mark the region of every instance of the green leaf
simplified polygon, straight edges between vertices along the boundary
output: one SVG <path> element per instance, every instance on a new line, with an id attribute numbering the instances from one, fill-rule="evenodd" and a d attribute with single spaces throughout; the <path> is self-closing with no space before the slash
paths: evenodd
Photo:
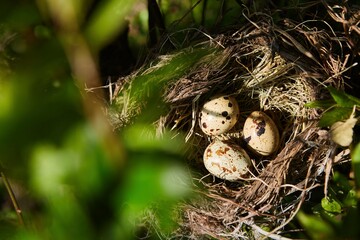
<path id="1" fill-rule="evenodd" d="M 165 152 L 169 154 L 177 154 L 181 155 L 185 152 L 185 147 L 183 135 L 178 135 L 175 137 L 173 132 L 166 130 L 163 133 L 161 137 L 157 136 L 156 129 L 151 126 L 143 124 L 135 124 L 123 130 L 123 142 L 127 149 L 133 151 L 154 151 Z"/>
<path id="2" fill-rule="evenodd" d="M 353 187 L 350 183 L 348 177 L 344 175 L 337 171 L 333 173 L 333 180 L 336 184 L 340 191 L 345 192 L 345 193 L 350 191 Z"/>
<path id="3" fill-rule="evenodd" d="M 332 239 L 335 234 L 335 232 L 333 228 L 332 228 L 330 224 L 324 221 L 319 217 L 311 215 L 308 215 L 300 211 L 297 215 L 297 217 L 300 223 L 305 229 L 310 236 L 314 239 Z"/>
<path id="4" fill-rule="evenodd" d="M 190 176 L 187 171 L 182 165 L 175 163 L 173 157 L 164 155 L 147 153 L 145 154 L 132 154 L 129 159 L 131 165 L 125 174 L 126 183 L 117 190 L 116 205 L 119 215 L 119 221 L 122 222 L 124 229 L 124 234 L 129 236 L 131 231 L 136 227 L 134 223 L 140 220 L 147 213 L 151 212 L 158 223 L 163 231 L 173 231 L 176 223 L 179 219 L 174 219 L 173 210 L 178 201 L 182 200 L 190 194 L 191 184 Z M 123 237 L 122 239 L 131 239 Z"/>
<path id="5" fill-rule="evenodd" d="M 323 113 L 323 114 L 318 124 L 320 128 L 321 127 L 327 127 L 332 125 L 336 122 L 341 121 L 347 118 L 349 118 L 352 112 L 352 106 L 350 107 L 335 107 Z"/>
<path id="6" fill-rule="evenodd" d="M 323 208 L 325 210 L 329 212 L 336 213 L 341 213 L 342 209 L 341 204 L 334 199 L 333 198 L 325 197 L 321 200 L 322 209 Z"/>
<path id="7" fill-rule="evenodd" d="M 349 191 L 345 199 L 344 200 L 344 205 L 352 207 L 356 207 L 357 203 L 356 191 L 352 189 L 352 190 Z"/>
<path id="8" fill-rule="evenodd" d="M 117 33 L 123 29 L 125 22 L 125 18 L 127 14 L 131 9 L 131 8 L 136 1 L 122 0 L 108 0 L 102 1 L 100 5 L 92 16 L 86 30 L 86 34 L 88 37 L 88 39 L 94 48 L 99 49 L 106 44 L 113 38 L 115 37 Z"/>
<path id="9" fill-rule="evenodd" d="M 337 103 L 332 99 L 329 99 L 325 100 L 317 100 L 306 103 L 304 106 L 310 108 L 316 108 L 327 109 L 335 105 Z"/>
<path id="10" fill-rule="evenodd" d="M 88 198 L 93 197 L 100 193 L 110 178 L 115 175 L 117 169 L 115 163 L 109 159 L 101 145 L 100 138 L 91 127 L 86 125 L 83 127 L 75 128 L 68 136 L 63 147 L 59 148 L 49 144 L 40 144 L 34 148 L 32 157 L 30 162 L 31 166 L 31 179 L 30 183 L 35 193 L 42 197 L 57 198 L 63 194 L 64 189 L 75 188 L 77 196 Z"/>
<path id="11" fill-rule="evenodd" d="M 336 88 L 330 86 L 326 89 L 328 89 L 331 95 L 338 105 L 342 107 L 346 107 L 351 108 L 355 105 L 360 105 L 360 99 L 359 99 L 344 92 L 336 89 Z"/>

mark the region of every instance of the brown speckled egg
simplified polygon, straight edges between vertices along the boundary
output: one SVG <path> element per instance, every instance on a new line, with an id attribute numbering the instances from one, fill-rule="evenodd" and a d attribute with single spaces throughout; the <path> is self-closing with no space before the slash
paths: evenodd
<path id="1" fill-rule="evenodd" d="M 202 106 L 199 116 L 199 123 L 200 127 L 205 134 L 212 136 L 219 135 L 224 133 L 228 131 L 236 124 L 239 114 L 239 107 L 234 97 L 228 96 L 221 96 L 212 98 Z"/>
<path id="2" fill-rule="evenodd" d="M 244 138 L 250 150 L 251 150 L 255 153 L 263 156 L 267 156 L 273 153 L 278 149 L 279 143 L 279 133 L 278 129 L 272 119 L 267 115 L 263 112 L 259 111 L 253 111 L 247 118 L 244 124 L 243 130 Z"/>
<path id="3" fill-rule="evenodd" d="M 240 146 L 236 145 L 216 139 L 205 149 L 203 158 L 206 169 L 213 175 L 219 178 L 226 180 L 233 181 L 238 180 L 247 173 L 251 165 L 250 159 L 248 155 Z"/>

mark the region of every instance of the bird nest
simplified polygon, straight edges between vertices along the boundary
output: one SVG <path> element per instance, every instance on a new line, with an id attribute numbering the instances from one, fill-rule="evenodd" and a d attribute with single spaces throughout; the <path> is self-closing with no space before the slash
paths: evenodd
<path id="1" fill-rule="evenodd" d="M 131 119 L 142 111 L 143 103 L 139 101 L 138 95 L 145 95 L 149 91 L 147 83 L 133 83 L 143 76 L 162 70 L 178 58 L 196 55 L 196 60 L 190 64 L 173 69 L 174 74 L 163 80 L 158 80 L 157 91 L 163 93 L 162 99 L 169 107 L 166 113 L 156 120 L 160 134 L 164 128 L 171 129 L 175 135 L 180 132 L 185 134 L 184 140 L 189 150 L 187 155 L 188 165 L 193 171 L 193 181 L 198 197 L 180 205 L 181 213 L 180 226 L 176 234 L 196 239 L 203 236 L 226 239 L 241 238 L 257 238 L 261 235 L 278 238 L 285 226 L 291 221 L 313 189 L 322 186 L 325 192 L 331 169 L 334 165 L 348 160 L 347 151 L 340 151 L 331 140 L 328 130 L 319 128 L 317 124 L 321 114 L 320 110 L 306 107 L 306 103 L 328 97 L 325 87 L 331 85 L 341 89 L 344 85 L 349 57 L 342 52 L 347 46 L 329 25 L 322 20 L 296 23 L 286 18 L 278 27 L 265 15 L 248 17 L 248 23 L 237 29 L 233 29 L 214 36 L 203 34 L 204 38 L 188 47 L 170 54 L 161 55 L 139 70 L 118 80 L 112 99 L 118 110 L 110 113 L 111 121 L 116 129 L 131 123 Z M 208 173 L 204 167 L 203 160 L 204 150 L 213 139 L 202 132 L 198 124 L 198 113 L 203 103 L 210 97 L 218 94 L 231 95 L 237 100 L 240 110 L 240 116 L 237 125 L 220 137 L 232 141 L 246 149 L 246 145 L 242 137 L 242 127 L 247 116 L 254 111 L 264 111 L 273 119 L 280 132 L 279 150 L 270 156 L 262 157 L 249 153 L 253 167 L 249 175 L 238 181 L 231 182 L 219 179 Z M 142 90 L 135 97 L 130 94 L 137 88 Z"/>

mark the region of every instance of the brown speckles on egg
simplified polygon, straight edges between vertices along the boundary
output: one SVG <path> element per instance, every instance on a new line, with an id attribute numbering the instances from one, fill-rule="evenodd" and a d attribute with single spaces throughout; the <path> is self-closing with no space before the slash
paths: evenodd
<path id="1" fill-rule="evenodd" d="M 221 168 L 224 173 L 232 173 L 232 171 L 225 167 L 223 167 Z"/>
<path id="2" fill-rule="evenodd" d="M 207 170 L 213 175 L 219 178 L 231 181 L 238 180 L 242 176 L 247 173 L 251 165 L 250 159 L 246 152 L 240 147 L 231 143 L 218 140 L 215 140 L 207 147 L 204 153 L 204 164 Z M 209 150 L 211 150 L 211 155 L 208 154 Z"/>
<path id="3" fill-rule="evenodd" d="M 257 111 L 253 111 L 248 117 L 245 122 L 243 130 L 244 135 L 244 139 L 248 146 L 250 150 L 251 150 L 255 153 L 260 155 L 267 156 L 273 153 L 277 150 L 279 143 L 279 133 L 277 128 L 275 124 L 272 119 L 263 112 Z"/>
<path id="4" fill-rule="evenodd" d="M 266 124 L 265 120 L 263 120 L 259 122 L 258 123 L 256 127 L 256 132 L 257 136 L 260 136 L 264 134 L 266 130 Z"/>
<path id="5" fill-rule="evenodd" d="M 220 114 L 224 117 L 228 117 L 229 113 L 226 111 L 224 111 Z"/>
<path id="6" fill-rule="evenodd" d="M 211 157 L 212 155 L 212 150 L 210 149 L 206 149 L 205 153 L 207 157 Z"/>
<path id="7" fill-rule="evenodd" d="M 212 98 L 202 106 L 199 116 L 201 116 L 199 119 L 199 123 L 200 127 L 205 134 L 213 136 L 222 134 L 228 131 L 236 124 L 239 114 L 239 108 L 235 98 L 228 96 L 224 96 L 220 97 L 216 97 Z"/>
<path id="8" fill-rule="evenodd" d="M 221 156 L 225 154 L 227 154 L 227 152 L 231 149 L 229 147 L 225 147 L 224 150 L 221 146 L 220 148 L 216 150 L 216 154 L 219 156 Z"/>

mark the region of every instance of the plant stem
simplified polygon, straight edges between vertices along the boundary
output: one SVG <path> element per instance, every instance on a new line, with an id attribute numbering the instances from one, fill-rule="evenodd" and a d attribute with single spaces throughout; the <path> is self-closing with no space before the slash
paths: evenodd
<path id="1" fill-rule="evenodd" d="M 13 191 L 9 182 L 7 178 L 3 172 L 1 172 L 1 178 L 2 178 L 9 195 L 14 208 L 18 217 L 19 222 L 21 226 L 24 226 L 24 218 L 23 220 L 22 212 L 19 206 Z"/>

